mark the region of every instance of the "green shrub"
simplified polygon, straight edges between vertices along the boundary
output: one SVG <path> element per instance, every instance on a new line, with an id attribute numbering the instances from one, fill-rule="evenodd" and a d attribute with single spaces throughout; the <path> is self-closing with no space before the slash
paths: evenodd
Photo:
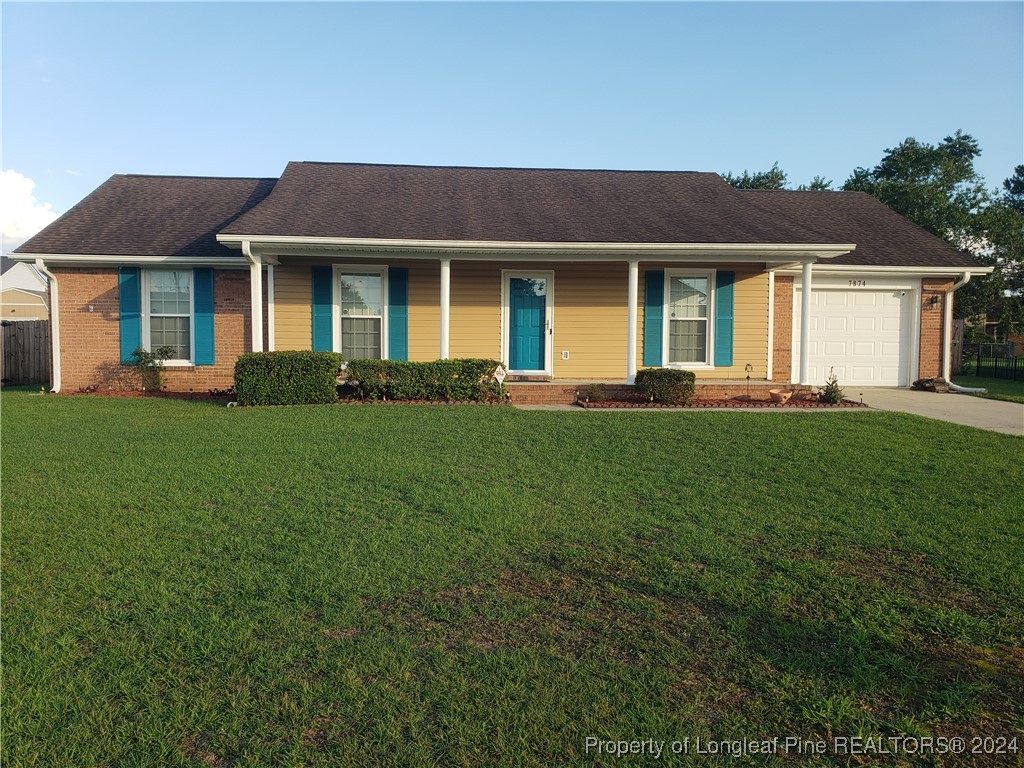
<path id="1" fill-rule="evenodd" d="M 337 401 L 337 379 L 342 361 L 341 354 L 330 352 L 296 351 L 274 351 L 242 354 L 236 362 L 234 386 L 240 405 L 283 405 L 329 403 Z"/>
<path id="2" fill-rule="evenodd" d="M 834 369 L 830 368 L 830 373 L 825 385 L 819 389 L 818 396 L 819 402 L 833 404 L 838 404 L 842 402 L 844 394 L 839 385 L 837 376 L 834 373 Z"/>
<path id="3" fill-rule="evenodd" d="M 639 370 L 635 379 L 636 391 L 646 399 L 659 403 L 669 405 L 689 405 L 695 394 L 695 374 L 691 371 L 657 368 Z"/>
<path id="4" fill-rule="evenodd" d="M 602 384 L 594 383 L 585 388 L 582 393 L 586 401 L 596 403 L 605 402 L 607 399 L 607 393 L 605 388 Z"/>
<path id="5" fill-rule="evenodd" d="M 499 361 L 483 359 L 449 359 L 430 362 L 412 362 L 381 360 L 354 360 L 349 362 L 346 369 L 347 380 L 345 389 L 363 398 L 378 400 L 469 401 L 487 402 L 504 399 L 506 389 L 492 378 Z"/>

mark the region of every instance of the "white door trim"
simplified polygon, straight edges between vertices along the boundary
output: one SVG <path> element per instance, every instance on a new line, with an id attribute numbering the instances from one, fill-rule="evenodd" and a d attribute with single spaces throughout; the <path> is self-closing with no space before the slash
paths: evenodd
<path id="1" fill-rule="evenodd" d="M 553 376 L 552 356 L 554 327 L 554 270 L 501 270 L 502 290 L 501 353 L 503 362 L 509 374 L 514 375 Z M 510 282 L 511 278 L 542 278 L 546 280 L 545 318 L 546 328 L 544 370 L 513 370 L 510 366 L 509 342 L 510 316 Z"/>

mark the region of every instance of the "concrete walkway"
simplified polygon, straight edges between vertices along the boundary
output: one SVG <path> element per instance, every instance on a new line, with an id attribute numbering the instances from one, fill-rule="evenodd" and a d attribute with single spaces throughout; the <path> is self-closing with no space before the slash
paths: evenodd
<path id="1" fill-rule="evenodd" d="M 953 393 L 943 394 L 899 388 L 847 388 L 849 393 L 856 389 L 859 396 L 863 391 L 863 403 L 878 410 L 903 412 L 963 425 L 1019 436 L 1024 435 L 1024 404 L 987 399 L 969 395 Z"/>

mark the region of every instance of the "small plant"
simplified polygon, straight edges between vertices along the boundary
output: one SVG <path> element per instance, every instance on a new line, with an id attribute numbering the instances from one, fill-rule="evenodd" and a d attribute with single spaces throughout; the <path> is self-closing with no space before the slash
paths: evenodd
<path id="1" fill-rule="evenodd" d="M 599 403 L 607 401 L 607 393 L 605 387 L 601 384 L 595 383 L 588 386 L 584 391 L 584 397 L 588 402 Z"/>
<path id="2" fill-rule="evenodd" d="M 128 365 L 135 370 L 138 376 L 139 384 L 143 391 L 160 391 L 163 386 L 161 371 L 163 362 L 172 357 L 175 351 L 172 347 L 162 346 L 152 351 L 148 351 L 139 346 L 133 351 L 131 360 Z"/>
<path id="3" fill-rule="evenodd" d="M 830 373 L 825 385 L 819 389 L 818 398 L 819 402 L 831 404 L 840 404 L 843 400 L 843 390 L 839 387 L 838 379 L 834 372 L 834 369 L 830 368 Z"/>

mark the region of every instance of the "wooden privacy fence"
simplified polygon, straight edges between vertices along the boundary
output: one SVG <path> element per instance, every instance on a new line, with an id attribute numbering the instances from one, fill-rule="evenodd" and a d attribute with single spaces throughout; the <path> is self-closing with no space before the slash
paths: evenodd
<path id="1" fill-rule="evenodd" d="M 2 334 L 0 334 L 0 358 L 2 358 L 2 377 L 4 385 L 25 384 L 49 384 L 50 376 L 50 322 L 46 320 L 5 321 L 2 324 Z"/>

